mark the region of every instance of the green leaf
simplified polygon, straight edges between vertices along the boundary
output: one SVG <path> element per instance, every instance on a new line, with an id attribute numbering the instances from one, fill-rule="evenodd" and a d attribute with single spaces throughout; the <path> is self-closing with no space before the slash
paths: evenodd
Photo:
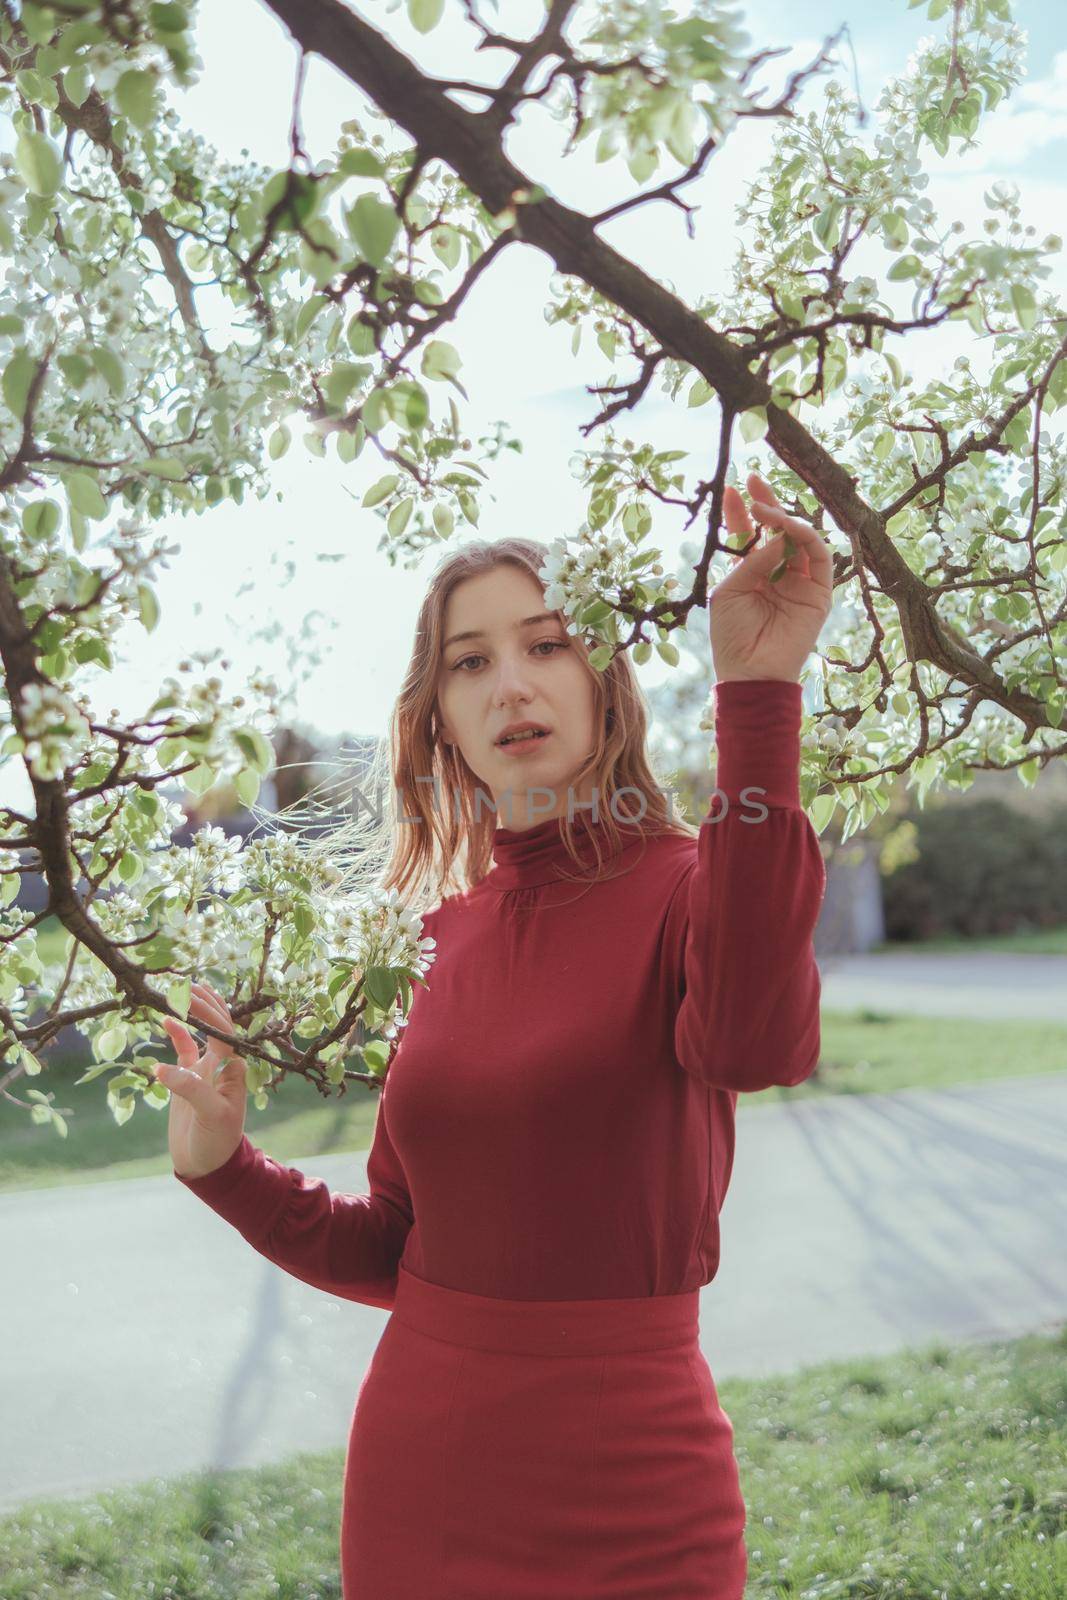
<path id="1" fill-rule="evenodd" d="M 268 452 L 270 460 L 276 461 L 283 457 L 291 444 L 291 432 L 286 425 L 280 424 L 269 437 Z"/>
<path id="2" fill-rule="evenodd" d="M 381 1073 L 386 1067 L 389 1057 L 389 1046 L 384 1040 L 373 1039 L 367 1041 L 362 1048 L 362 1056 L 370 1070 L 375 1073 Z"/>
<path id="3" fill-rule="evenodd" d="M 901 281 L 914 278 L 921 269 L 921 262 L 918 256 L 911 253 L 895 261 L 888 271 L 887 278 L 891 281 Z"/>
<path id="4" fill-rule="evenodd" d="M 743 441 L 751 443 L 763 438 L 767 432 L 768 427 L 767 406 L 758 406 L 744 412 L 740 418 L 740 430 Z"/>
<path id="5" fill-rule="evenodd" d="M 357 317 L 353 317 L 348 326 L 346 337 L 350 348 L 354 354 L 365 357 L 373 354 L 376 348 L 374 331 L 372 327 L 359 321 Z"/>
<path id="6" fill-rule="evenodd" d="M 270 769 L 274 758 L 271 744 L 259 730 L 251 726 L 245 726 L 234 731 L 235 742 L 244 755 L 249 765 L 261 775 Z"/>
<path id="7" fill-rule="evenodd" d="M 644 183 L 655 171 L 659 163 L 658 151 L 653 148 L 634 151 L 629 157 L 627 163 L 631 175 L 638 184 Z"/>
<path id="8" fill-rule="evenodd" d="M 82 356 L 74 352 L 57 354 L 58 365 L 72 387 L 80 390 L 92 375 L 92 364 Z"/>
<path id="9" fill-rule="evenodd" d="M 360 409 L 360 419 L 370 433 L 377 434 L 391 418 L 388 391 L 374 386 L 364 400 Z"/>
<path id="10" fill-rule="evenodd" d="M 366 432 L 363 422 L 359 421 L 353 430 L 341 430 L 336 434 L 337 442 L 336 446 L 338 459 L 345 463 L 351 463 L 361 452 L 365 442 Z"/>
<path id="11" fill-rule="evenodd" d="M 188 15 L 184 7 L 177 3 L 152 3 L 149 8 L 149 17 L 154 29 L 164 32 L 182 32 L 188 24 Z"/>
<path id="12" fill-rule="evenodd" d="M 456 229 L 447 225 L 442 225 L 435 228 L 431 235 L 431 245 L 435 253 L 445 266 L 450 269 L 455 268 L 459 262 L 461 251 L 461 237 Z"/>
<path id="13" fill-rule="evenodd" d="M 47 46 L 55 27 L 55 16 L 51 10 L 31 0 L 23 0 L 20 10 L 21 25 L 30 39 L 37 44 Z"/>
<path id="14" fill-rule="evenodd" d="M 277 207 L 281 207 L 274 220 L 275 228 L 284 231 L 292 231 L 309 223 L 319 206 L 321 186 L 311 177 L 286 168 L 274 173 L 258 193 L 258 203 L 264 219 Z"/>
<path id="15" fill-rule="evenodd" d="M 128 1035 L 126 1025 L 119 1023 L 106 1028 L 93 1040 L 93 1050 L 98 1060 L 112 1062 L 118 1059 L 126 1045 Z"/>
<path id="16" fill-rule="evenodd" d="M 302 306 L 295 323 L 294 336 L 297 341 L 301 340 L 319 312 L 328 302 L 328 297 L 322 294 L 315 294 Z"/>
<path id="17" fill-rule="evenodd" d="M 666 140 L 666 147 L 680 164 L 687 166 L 691 163 L 696 152 L 695 131 L 695 110 L 687 95 L 683 92 L 676 104 L 670 122 Z"/>
<path id="18" fill-rule="evenodd" d="M 112 1067 L 110 1060 L 96 1063 L 90 1067 L 75 1081 L 75 1085 L 79 1086 L 94 1080 Z"/>
<path id="19" fill-rule="evenodd" d="M 117 870 L 119 876 L 124 883 L 131 885 L 138 881 L 144 871 L 144 860 L 134 851 L 126 848 L 119 860 Z"/>
<path id="20" fill-rule="evenodd" d="M 843 209 L 842 203 L 834 202 L 825 207 L 816 217 L 813 223 L 813 230 L 821 243 L 828 248 L 837 243 L 839 224 Z"/>
<path id="21" fill-rule="evenodd" d="M 107 514 L 107 504 L 96 480 L 85 472 L 76 472 L 69 475 L 65 481 L 65 485 L 71 506 L 77 511 L 92 520 L 102 520 Z"/>
<path id="22" fill-rule="evenodd" d="M 12 357 L 5 367 L 1 384 L 4 401 L 15 417 L 21 420 L 25 414 L 30 388 L 37 370 L 37 363 L 26 350 L 18 350 Z"/>
<path id="23" fill-rule="evenodd" d="M 191 977 L 186 977 L 169 985 L 163 992 L 168 1005 L 184 1020 L 188 1018 L 188 1011 L 191 999 Z"/>
<path id="24" fill-rule="evenodd" d="M 142 69 L 129 69 L 119 77 L 115 90 L 116 103 L 123 114 L 139 128 L 148 128 L 156 117 L 156 80 L 154 74 Z"/>
<path id="25" fill-rule="evenodd" d="M 45 134 L 34 131 L 21 134 L 16 142 L 15 157 L 16 170 L 31 193 L 43 197 L 51 197 L 58 190 L 62 177 L 62 160 L 59 152 Z"/>
<path id="26" fill-rule="evenodd" d="M 126 386 L 126 376 L 125 365 L 121 357 L 107 346 L 94 346 L 90 352 L 91 360 L 105 380 L 112 395 L 120 399 L 125 394 Z"/>
<path id="27" fill-rule="evenodd" d="M 1015 283 L 1011 287 L 1011 296 L 1012 304 L 1021 327 L 1025 330 L 1033 328 L 1037 320 L 1037 306 L 1035 298 L 1032 292 L 1027 286 Z"/>
<path id="28" fill-rule="evenodd" d="M 430 340 L 424 347 L 421 366 L 421 370 L 426 377 L 436 380 L 447 380 L 455 378 L 461 367 L 461 357 L 452 345 L 442 340 Z"/>
<path id="29" fill-rule="evenodd" d="M 434 505 L 432 515 L 433 524 L 440 538 L 444 539 L 450 536 L 454 528 L 454 514 L 448 506 L 439 503 Z"/>
<path id="30" fill-rule="evenodd" d="M 336 410 L 343 410 L 353 389 L 363 382 L 373 369 L 370 363 L 340 360 L 336 362 L 323 383 L 323 390 L 329 405 Z"/>
<path id="31" fill-rule="evenodd" d="M 381 1009 L 387 1011 L 393 1007 L 399 985 L 396 969 L 385 966 L 378 966 L 365 969 L 362 982 L 362 988 L 374 1004 Z"/>
<path id="32" fill-rule="evenodd" d="M 213 787 L 217 777 L 217 773 L 214 767 L 206 762 L 199 762 L 196 766 L 183 775 L 183 781 L 192 794 L 199 797 Z"/>
<path id="33" fill-rule="evenodd" d="M 258 773 L 251 769 L 246 767 L 237 774 L 234 780 L 234 787 L 239 799 L 244 806 L 251 807 L 257 800 L 261 785 L 261 779 Z"/>
<path id="34" fill-rule="evenodd" d="M 444 10 L 444 0 L 408 0 L 408 14 L 412 24 L 419 32 L 425 34 L 433 30 L 441 20 Z"/>
<path id="35" fill-rule="evenodd" d="M 812 824 L 816 832 L 821 834 L 829 822 L 838 802 L 837 792 L 827 794 L 816 796 L 809 808 L 809 813 Z"/>
<path id="36" fill-rule="evenodd" d="M 616 353 L 617 336 L 614 329 L 603 329 L 597 335 L 597 342 L 599 347 L 608 360 L 613 361 Z"/>
<path id="37" fill-rule="evenodd" d="M 22 97 L 36 104 L 55 103 L 55 90 L 53 85 L 34 69 L 23 69 L 15 73 L 15 83 Z"/>
<path id="38" fill-rule="evenodd" d="M 396 422 L 413 430 L 422 430 L 429 418 L 429 401 L 425 389 L 413 379 L 401 379 L 386 392 L 389 413 Z"/>
<path id="39" fill-rule="evenodd" d="M 390 512 L 387 519 L 387 530 L 390 535 L 396 537 L 403 533 L 412 514 L 414 507 L 414 497 L 406 497 L 395 505 Z"/>
<path id="40" fill-rule="evenodd" d="M 363 507 L 372 507 L 380 503 L 389 497 L 399 485 L 400 479 L 398 474 L 388 474 L 376 482 L 365 494 L 362 501 Z"/>
<path id="41" fill-rule="evenodd" d="M 369 150 L 361 149 L 349 149 L 342 153 L 338 162 L 338 170 L 346 176 L 379 177 L 384 173 L 384 167 L 379 157 Z"/>
<path id="42" fill-rule="evenodd" d="M 33 503 L 25 508 L 21 518 L 23 530 L 30 540 L 45 540 L 51 537 L 58 529 L 61 519 L 61 511 L 59 505 L 51 499 L 45 499 Z"/>
<path id="43" fill-rule="evenodd" d="M 154 591 L 147 583 L 140 582 L 137 589 L 140 620 L 148 633 L 152 632 L 158 623 L 160 612 L 158 599 Z"/>
<path id="44" fill-rule="evenodd" d="M 382 266 L 388 256 L 400 225 L 400 220 L 393 208 L 373 195 L 367 194 L 360 197 L 345 214 L 345 222 L 351 236 L 368 262 L 376 267 Z"/>
<path id="45" fill-rule="evenodd" d="M 899 248 L 907 243 L 910 235 L 907 221 L 902 212 L 891 210 L 882 214 L 879 220 L 886 243 L 893 249 Z"/>
<path id="46" fill-rule="evenodd" d="M 186 476 L 186 467 L 182 462 L 174 458 L 157 457 L 138 464 L 138 470 L 147 476 L 159 478 L 169 481 L 180 481 Z"/>
<path id="47" fill-rule="evenodd" d="M 710 384 L 702 376 L 698 376 L 690 388 L 688 398 L 688 406 L 692 408 L 704 405 L 711 400 L 715 392 Z"/>

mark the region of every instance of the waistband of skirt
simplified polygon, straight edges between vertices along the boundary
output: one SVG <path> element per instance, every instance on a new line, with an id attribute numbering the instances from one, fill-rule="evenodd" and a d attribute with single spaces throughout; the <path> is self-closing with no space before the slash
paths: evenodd
<path id="1" fill-rule="evenodd" d="M 580 1300 L 520 1300 L 483 1296 L 442 1286 L 419 1277 L 400 1264 L 392 1317 L 417 1332 L 457 1345 L 511 1353 L 559 1355 L 598 1355 L 669 1348 L 696 1342 L 699 1328 L 699 1289 L 671 1295 Z"/>

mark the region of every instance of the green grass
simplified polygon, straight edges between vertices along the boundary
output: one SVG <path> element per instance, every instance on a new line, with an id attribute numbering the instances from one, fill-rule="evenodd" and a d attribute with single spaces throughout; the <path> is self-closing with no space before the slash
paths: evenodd
<path id="1" fill-rule="evenodd" d="M 887 1358 L 827 1362 L 783 1378 L 715 1380 L 721 1402 L 731 1420 L 746 1507 L 749 1574 L 746 1600 L 867 1600 L 1060 1600 L 1067 1591 L 1067 1502 L 1062 1471 L 1067 1449 L 1067 1328 L 1054 1333 L 950 1348 L 937 1343 Z M 338 1542 L 344 1451 L 301 1453 L 267 1468 L 204 1472 L 96 1494 L 81 1501 L 35 1501 L 0 1519 L 0 1557 L 5 1599 L 132 1600 L 338 1600 Z"/>
<path id="2" fill-rule="evenodd" d="M 1063 955 L 1067 953 L 1067 923 L 1060 926 L 986 937 L 966 938 L 944 935 L 917 943 L 896 941 L 885 942 L 876 946 L 872 952 L 878 954 L 906 953 L 911 954 L 926 954 L 984 952 Z"/>
<path id="3" fill-rule="evenodd" d="M 1021 1075 L 1067 1072 L 1067 1026 L 1041 1022 L 987 1021 L 892 1016 L 864 1009 L 847 1013 L 823 1012 L 821 1064 L 804 1084 L 739 1097 L 743 1109 L 789 1099 L 971 1083 Z M 103 1078 L 76 1087 L 85 1064 L 54 1061 L 37 1079 L 17 1080 L 13 1091 L 20 1094 L 27 1085 L 55 1094 L 54 1104 L 68 1119 L 68 1137 L 62 1140 L 49 1125 L 35 1125 L 22 1109 L 0 1100 L 0 1192 L 173 1173 L 167 1143 L 167 1111 L 142 1101 L 129 1121 L 119 1129 L 107 1106 Z M 372 1139 L 378 1093 L 355 1084 L 341 1101 L 320 1099 L 305 1083 L 287 1081 L 264 1113 L 249 1103 L 245 1126 L 251 1139 L 277 1160 L 298 1164 L 303 1157 L 367 1150 Z"/>
<path id="4" fill-rule="evenodd" d="M 777 1099 L 943 1087 L 1025 1075 L 1067 1072 L 1067 1027 L 1057 1023 L 900 1016 L 862 1008 L 847 1012 L 822 1012 L 822 1048 L 819 1066 L 809 1079 L 793 1088 L 774 1088 L 739 1100 L 739 1104 L 761 1104 Z"/>
<path id="5" fill-rule="evenodd" d="M 75 1081 L 86 1069 L 86 1061 L 48 1061 L 45 1071 L 36 1078 L 20 1079 L 11 1088 L 20 1096 L 27 1086 L 54 1095 L 53 1104 L 67 1120 L 67 1138 L 58 1136 L 51 1124 L 36 1125 L 25 1111 L 0 1100 L 0 1191 L 172 1174 L 167 1135 L 168 1109 L 140 1100 L 132 1116 L 121 1128 L 116 1124 L 106 1101 L 106 1075 L 78 1087 Z M 368 1149 L 377 1111 L 378 1092 L 357 1083 L 340 1099 L 323 1099 L 307 1083 L 286 1080 L 260 1113 L 249 1099 L 245 1126 L 250 1138 L 278 1160 L 289 1161 L 302 1157 Z"/>

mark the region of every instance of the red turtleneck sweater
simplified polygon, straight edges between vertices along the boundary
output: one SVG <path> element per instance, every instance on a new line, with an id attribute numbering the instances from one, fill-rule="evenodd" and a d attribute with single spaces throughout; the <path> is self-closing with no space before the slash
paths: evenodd
<path id="1" fill-rule="evenodd" d="M 736 1094 L 802 1082 L 818 1063 L 820 983 L 812 940 L 826 881 L 821 850 L 798 794 L 800 684 L 761 679 L 716 685 L 717 787 L 696 839 L 667 835 L 628 838 L 604 870 L 617 875 L 588 887 L 561 882 L 554 869 L 573 870 L 555 817 L 522 831 L 495 829 L 492 870 L 473 890 L 448 897 L 422 920 L 438 943 L 425 988 L 418 985 L 383 1087 L 367 1167 L 369 1194 L 339 1193 L 266 1155 L 245 1137 L 226 1163 L 205 1177 L 178 1179 L 238 1230 L 256 1250 L 290 1274 L 329 1293 L 385 1309 L 393 1307 L 398 1265 L 436 1284 L 485 1296 L 521 1299 L 592 1299 L 681 1293 L 711 1282 L 719 1262 L 718 1216 L 732 1174 Z M 598 822 L 579 812 L 583 857 Z"/>

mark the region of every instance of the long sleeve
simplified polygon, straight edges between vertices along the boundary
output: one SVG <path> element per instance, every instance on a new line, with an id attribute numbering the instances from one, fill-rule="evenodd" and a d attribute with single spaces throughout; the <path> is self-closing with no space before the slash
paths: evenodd
<path id="1" fill-rule="evenodd" d="M 225 1164 L 199 1179 L 174 1176 L 235 1228 L 261 1254 L 294 1277 L 326 1292 L 387 1310 L 393 1308 L 400 1257 L 415 1217 L 406 1176 L 389 1134 L 387 1119 L 388 1078 L 380 1091 L 375 1131 L 367 1162 L 368 1194 L 331 1193 L 323 1179 L 314 1179 L 267 1156 L 245 1136 Z"/>
<path id="2" fill-rule="evenodd" d="M 799 800 L 801 684 L 769 679 L 716 684 L 717 787 L 700 827 L 696 862 L 676 892 L 665 926 L 665 954 L 682 983 L 675 1025 L 675 1051 L 682 1068 L 710 1085 L 733 1091 L 757 1091 L 774 1085 L 793 1086 L 805 1080 L 817 1065 L 820 1049 L 820 978 L 814 955 L 813 935 L 825 889 L 826 873 L 817 835 Z"/>

